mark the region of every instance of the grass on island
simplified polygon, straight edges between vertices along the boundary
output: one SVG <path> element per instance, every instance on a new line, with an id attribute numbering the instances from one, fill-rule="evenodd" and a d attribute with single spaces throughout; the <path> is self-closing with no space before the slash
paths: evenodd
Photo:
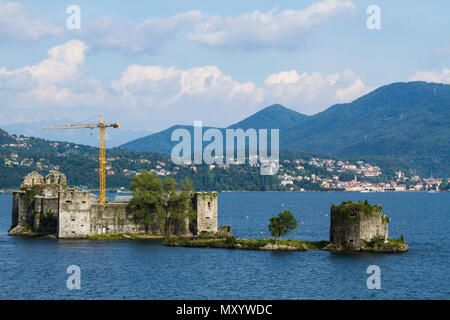
<path id="1" fill-rule="evenodd" d="M 290 239 L 286 240 L 282 240 L 270 238 L 264 239 L 240 239 L 233 236 L 221 238 L 208 238 L 202 237 L 192 238 L 170 237 L 165 238 L 164 244 L 168 246 L 193 247 L 212 248 L 242 249 L 251 250 L 259 250 L 267 246 L 268 247 L 272 245 L 284 246 L 289 247 L 293 250 L 319 250 L 324 248 L 328 245 L 328 241 L 316 241 L 312 242 Z"/>
<path id="2" fill-rule="evenodd" d="M 91 240 L 118 240 L 137 239 L 161 239 L 162 237 L 151 235 L 144 233 L 130 234 L 118 233 L 116 234 L 107 234 L 93 235 L 87 236 L 84 238 Z"/>
<path id="3" fill-rule="evenodd" d="M 363 239 L 364 247 L 363 245 L 363 250 L 370 251 L 372 250 L 377 251 L 403 251 L 407 250 L 408 246 L 404 239 L 403 235 L 396 239 L 387 239 L 386 243 L 383 237 L 376 237 L 369 241 L 364 241 Z"/>

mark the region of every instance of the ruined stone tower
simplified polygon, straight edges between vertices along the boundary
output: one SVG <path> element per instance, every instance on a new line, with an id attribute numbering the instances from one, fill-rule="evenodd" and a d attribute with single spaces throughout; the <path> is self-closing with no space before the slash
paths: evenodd
<path id="1" fill-rule="evenodd" d="M 12 234 L 22 232 L 26 229 L 30 229 L 35 232 L 55 233 L 57 220 L 58 206 L 58 193 L 66 188 L 66 179 L 65 175 L 59 172 L 52 172 L 44 178 L 42 175 L 35 171 L 30 173 L 23 178 L 19 190 L 13 191 L 12 227 L 17 229 L 9 231 Z"/>
<path id="2" fill-rule="evenodd" d="M 349 202 L 344 202 L 340 205 L 333 205 L 331 209 L 330 242 L 341 246 L 346 249 L 353 250 L 357 250 L 363 246 L 363 241 L 369 241 L 376 237 L 388 240 L 388 228 L 389 218 L 381 212 L 382 208 L 378 205 L 372 206 L 366 201 L 365 203 L 360 202 L 356 203 Z"/>
<path id="3" fill-rule="evenodd" d="M 81 238 L 90 234 L 90 228 L 91 194 L 87 191 L 77 190 L 71 189 L 73 190 L 66 190 L 59 193 L 58 204 L 58 227 L 57 234 L 59 238 Z"/>
<path id="4" fill-rule="evenodd" d="M 218 194 L 215 192 L 210 192 L 208 193 L 198 193 L 195 195 L 195 199 L 197 215 L 197 233 L 206 232 L 218 232 L 218 214 L 217 216 L 218 208 Z"/>

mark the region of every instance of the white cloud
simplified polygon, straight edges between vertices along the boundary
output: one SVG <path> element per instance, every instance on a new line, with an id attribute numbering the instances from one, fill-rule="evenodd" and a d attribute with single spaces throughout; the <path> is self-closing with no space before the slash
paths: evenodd
<path id="1" fill-rule="evenodd" d="M 353 71 L 349 70 L 345 70 L 340 78 L 340 84 L 343 87 L 337 90 L 335 96 L 339 102 L 345 103 L 350 102 L 366 93 L 375 89 L 375 87 L 367 87 L 362 81 L 359 76 L 356 75 Z"/>
<path id="2" fill-rule="evenodd" d="M 133 22 L 125 21 L 119 18 L 108 16 L 104 16 L 95 21 L 86 23 L 86 26 L 82 28 L 80 35 L 94 47 L 118 49 L 125 51 L 137 52 L 148 51 L 152 52 L 163 46 L 167 42 L 174 39 L 180 31 L 190 26 L 204 18 L 204 15 L 198 10 L 194 10 L 183 13 L 180 13 L 167 18 L 152 17 L 139 24 Z"/>
<path id="3" fill-rule="evenodd" d="M 267 85 L 274 85 L 282 83 L 286 84 L 299 82 L 298 81 L 302 78 L 298 74 L 296 70 L 293 70 L 289 71 L 285 71 L 270 75 L 265 81 L 266 86 Z"/>
<path id="4" fill-rule="evenodd" d="M 210 46 L 221 46 L 245 48 L 253 48 L 274 46 L 284 48 L 295 48 L 301 46 L 304 35 L 314 27 L 325 22 L 331 17 L 343 12 L 354 11 L 356 7 L 351 1 L 331 0 L 326 0 L 312 4 L 304 10 L 284 10 L 280 12 L 272 11 L 265 13 L 258 10 L 235 17 L 210 16 L 207 21 L 196 24 L 193 32 L 188 33 L 188 38 L 194 41 Z"/>
<path id="5" fill-rule="evenodd" d="M 0 0 L 0 38 L 7 38 L 15 40 L 38 40 L 44 37 L 51 36 L 60 36 L 64 33 L 62 28 L 42 21 L 26 12 L 21 4 L 16 2 L 4 2 Z"/>
<path id="6" fill-rule="evenodd" d="M 358 77 L 353 84 L 352 83 L 349 87 L 340 89 L 336 91 L 336 96 L 339 102 L 350 102 L 356 98 L 362 95 L 367 89 L 365 85 L 361 80 L 359 77 Z"/>
<path id="7" fill-rule="evenodd" d="M 444 68 L 442 70 L 438 71 L 434 70 L 428 71 L 418 71 L 407 80 L 411 81 L 422 81 L 439 83 L 443 83 L 450 84 L 450 69 Z"/>
<path id="8" fill-rule="evenodd" d="M 183 123 L 190 123 L 197 119 L 201 120 L 204 115 L 209 121 L 213 120 L 218 124 L 226 120 L 233 121 L 236 116 L 232 113 L 242 114 L 242 107 L 247 106 L 254 107 L 263 101 L 264 91 L 250 82 L 241 83 L 232 79 L 232 77 L 221 72 L 218 67 L 214 66 L 197 67 L 189 69 L 179 69 L 172 67 L 168 68 L 157 66 L 149 66 L 131 65 L 123 72 L 121 78 L 111 83 L 111 87 L 124 103 L 136 109 L 153 110 L 159 110 L 164 109 L 165 117 L 177 118 Z"/>
<path id="9" fill-rule="evenodd" d="M 23 107 L 30 106 L 47 106 L 51 105 L 66 106 L 85 104 L 90 100 L 98 100 L 93 98 L 98 94 L 101 89 L 101 85 L 98 81 L 83 76 L 82 71 L 82 67 L 85 61 L 85 54 L 88 48 L 81 40 L 71 40 L 61 45 L 51 48 L 48 52 L 48 58 L 34 65 L 8 71 L 4 68 L 0 68 L 0 96 L 6 101 Z"/>
<path id="10" fill-rule="evenodd" d="M 216 66 L 202 66 L 186 69 L 158 66 L 131 65 L 126 68 L 118 79 L 103 83 L 85 75 L 84 65 L 88 48 L 86 44 L 79 40 L 72 40 L 49 49 L 47 58 L 33 65 L 11 70 L 0 67 L 0 105 L 4 114 L 11 114 L 9 120 L 13 121 L 21 114 L 28 118 L 37 113 L 41 119 L 50 118 L 60 114 L 74 119 L 94 117 L 101 112 L 133 124 L 133 128 L 156 130 L 165 128 L 176 123 L 191 124 L 196 120 L 203 120 L 206 125 L 225 126 L 253 113 L 260 108 L 273 103 L 281 103 L 300 112 L 311 114 L 317 113 L 338 102 L 349 102 L 370 90 L 352 70 L 329 74 L 299 72 L 295 70 L 284 71 L 267 76 L 263 85 L 259 86 L 251 82 L 241 82 L 224 73 Z M 29 110 L 39 110 L 35 114 Z"/>
<path id="11" fill-rule="evenodd" d="M 2 110 L 8 110 L 12 114 L 24 114 L 30 117 L 38 115 L 43 118 L 53 117 L 62 113 L 66 117 L 77 118 L 76 114 L 87 114 L 91 116 L 100 112 L 116 115 L 119 119 L 126 118 L 130 121 L 135 121 L 161 129 L 173 123 L 191 123 L 195 120 L 215 121 L 217 125 L 233 121 L 249 108 L 254 108 L 264 99 L 264 90 L 249 82 L 240 82 L 225 74 L 215 66 L 208 66 L 185 69 L 170 67 L 131 65 L 124 70 L 120 78 L 107 83 L 103 83 L 95 79 L 86 76 L 84 70 L 85 55 L 88 48 L 85 43 L 79 40 L 72 40 L 48 50 L 48 58 L 33 65 L 11 70 L 0 67 L 0 103 Z M 40 112 L 30 113 L 32 109 Z"/>
<path id="12" fill-rule="evenodd" d="M 188 69 L 179 69 L 171 67 L 131 65 L 125 70 L 119 79 L 111 82 L 111 86 L 120 101 L 136 109 L 162 111 L 168 115 L 182 119 L 189 119 L 188 123 L 202 116 L 218 125 L 234 121 L 255 111 L 257 107 L 265 106 L 274 103 L 280 103 L 304 113 L 313 114 L 321 111 L 338 102 L 350 102 L 373 89 L 366 86 L 358 76 L 352 70 L 346 70 L 341 73 L 329 74 L 323 74 L 316 72 L 299 74 L 296 70 L 284 71 L 268 76 L 263 86 L 258 86 L 251 82 L 238 82 L 215 66 L 207 66 Z"/>
<path id="13" fill-rule="evenodd" d="M 4 2 L 0 0 L 0 38 L 7 38 L 34 41 L 49 36 L 66 36 L 75 34 L 92 48 L 117 49 L 127 52 L 155 52 L 169 42 L 174 43 L 179 40 L 186 40 L 213 47 L 237 47 L 241 49 L 251 49 L 265 47 L 271 47 L 281 49 L 301 47 L 306 35 L 317 26 L 323 24 L 332 17 L 344 12 L 351 12 L 355 10 L 355 5 L 350 0 L 325 0 L 314 3 L 302 10 L 284 10 L 279 12 L 275 9 L 269 12 L 265 13 L 258 10 L 233 17 L 226 17 L 208 14 L 198 10 L 193 10 L 166 17 L 151 17 L 139 23 L 112 16 L 104 16 L 94 20 L 83 20 L 81 29 L 66 33 L 62 27 L 44 22 L 25 11 L 22 5 L 16 2 Z"/>
<path id="14" fill-rule="evenodd" d="M 49 58 L 44 60 L 36 65 L 31 67 L 25 67 L 32 75 L 34 78 L 38 79 L 39 83 L 43 86 L 60 83 L 64 83 L 65 81 L 72 80 L 79 77 L 79 68 L 85 63 L 85 53 L 88 48 L 81 40 L 71 40 L 62 45 L 56 46 L 50 49 L 48 53 Z"/>
<path id="15" fill-rule="evenodd" d="M 308 114 L 313 114 L 324 110 L 333 104 L 340 102 L 350 102 L 362 95 L 368 92 L 371 88 L 366 87 L 359 77 L 355 75 L 353 71 L 347 70 L 341 73 L 329 74 L 328 75 L 315 72 L 298 74 L 296 70 L 290 70 L 271 75 L 265 80 L 266 88 L 266 101 L 278 102 L 294 108 L 298 111 Z"/>
<path id="16" fill-rule="evenodd" d="M 155 52 L 170 41 L 186 39 L 198 43 L 214 47 L 238 47 L 242 49 L 265 47 L 286 48 L 296 48 L 301 46 L 305 35 L 318 25 L 322 24 L 332 17 L 343 12 L 352 12 L 356 7 L 351 1 L 335 0 L 324 0 L 312 4 L 304 10 L 284 10 L 278 13 L 275 9 L 265 14 L 259 10 L 234 17 L 225 17 L 205 13 L 199 10 L 194 10 L 163 18 L 159 17 L 151 17 L 140 23 L 124 20 L 116 17 L 106 16 L 84 24 L 78 35 L 93 47 L 108 49 L 118 49 L 129 52 Z"/>

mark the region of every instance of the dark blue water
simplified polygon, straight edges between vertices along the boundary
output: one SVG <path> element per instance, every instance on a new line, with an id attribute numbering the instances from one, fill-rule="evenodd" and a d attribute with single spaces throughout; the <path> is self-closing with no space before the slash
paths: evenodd
<path id="1" fill-rule="evenodd" d="M 225 193 L 219 195 L 219 224 L 232 224 L 234 233 L 240 237 L 269 237 L 267 226 L 270 217 L 285 209 L 292 211 L 299 222 L 299 228 L 289 237 L 310 240 L 328 240 L 329 219 L 328 214 L 330 205 L 345 200 L 365 200 L 382 205 L 385 213 L 391 217 L 390 237 L 398 237 L 402 232 L 410 246 L 410 252 L 403 254 L 371 254 L 367 253 L 341 254 L 317 251 L 299 252 L 268 252 L 215 249 L 171 248 L 162 246 L 160 241 L 94 241 L 40 240 L 6 236 L 11 220 L 11 195 L 0 195 L 0 299 L 449 299 L 450 217 L 450 193 L 427 194 L 423 193 Z M 70 265 L 78 265 L 81 270 L 81 290 L 68 290 L 66 286 L 66 268 Z M 369 290 L 365 284 L 368 276 L 366 272 L 368 265 L 378 265 L 381 269 L 381 290 Z"/>

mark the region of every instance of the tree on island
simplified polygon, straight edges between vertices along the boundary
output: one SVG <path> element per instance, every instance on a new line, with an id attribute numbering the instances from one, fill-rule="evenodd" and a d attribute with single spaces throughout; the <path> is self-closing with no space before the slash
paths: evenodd
<path id="1" fill-rule="evenodd" d="M 174 178 L 168 177 L 162 180 L 153 172 L 144 171 L 139 175 L 133 178 L 131 185 L 131 189 L 133 196 L 127 209 L 129 213 L 133 214 L 136 221 L 143 224 L 147 233 L 150 231 L 152 225 L 156 223 L 163 234 L 171 234 L 173 225 L 179 226 L 184 225 L 186 218 L 194 219 L 195 213 L 192 201 L 192 197 L 195 191 L 193 187 L 192 182 L 189 178 L 185 178 L 180 185 L 181 191 L 178 187 L 178 183 Z"/>
<path id="2" fill-rule="evenodd" d="M 168 221 L 168 235 L 172 234 L 172 228 L 176 222 L 179 225 L 184 225 L 184 221 L 188 218 L 190 219 L 195 218 L 195 211 L 192 204 L 192 198 L 195 191 L 191 180 L 187 177 L 183 180 L 179 186 L 178 183 L 173 177 L 168 177 L 164 179 L 163 187 L 166 199 L 166 221 Z M 181 190 L 177 190 L 180 186 Z"/>
<path id="3" fill-rule="evenodd" d="M 446 191 L 450 189 L 450 186 L 448 182 L 448 179 L 444 177 L 442 180 L 440 185 L 439 186 L 439 190 L 444 191 Z"/>
<path id="4" fill-rule="evenodd" d="M 133 214 L 135 219 L 136 220 L 144 225 L 147 233 L 151 226 L 156 221 L 163 231 L 165 228 L 165 214 L 163 196 L 163 187 L 161 179 L 159 179 L 155 173 L 152 173 L 145 171 L 135 177 L 134 177 L 131 183 L 131 191 L 133 195 L 128 207 L 129 212 Z"/>
<path id="5" fill-rule="evenodd" d="M 297 227 L 297 222 L 295 218 L 291 212 L 287 210 L 283 211 L 278 216 L 270 218 L 270 223 L 268 227 L 272 235 L 281 239 L 283 236 L 296 229 Z"/>

